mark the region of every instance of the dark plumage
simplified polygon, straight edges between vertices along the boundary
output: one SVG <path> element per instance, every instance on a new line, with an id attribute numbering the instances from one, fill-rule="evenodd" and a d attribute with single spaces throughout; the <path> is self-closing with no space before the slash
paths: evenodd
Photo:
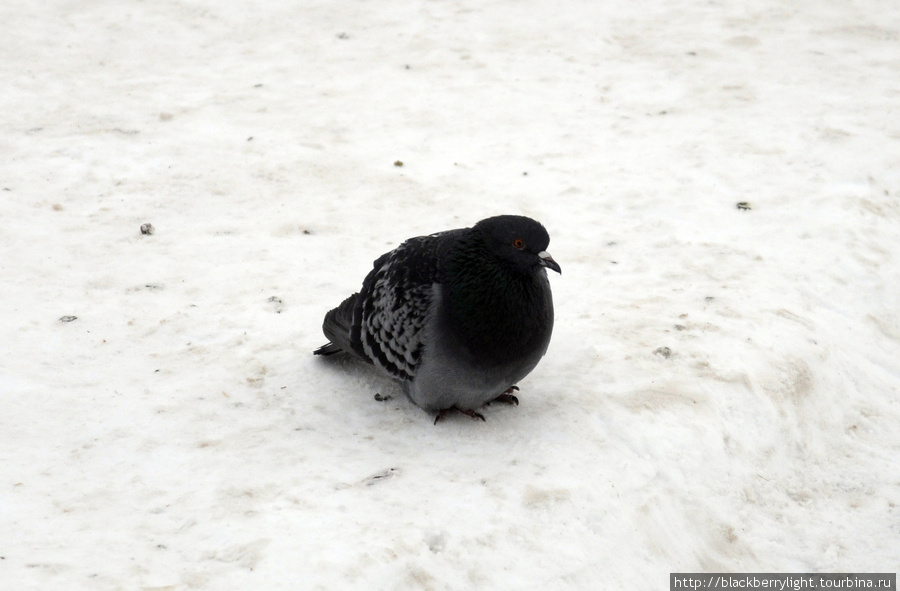
<path id="1" fill-rule="evenodd" d="M 346 352 L 375 365 L 399 381 L 410 399 L 424 410 L 438 412 L 437 421 L 451 408 L 484 419 L 474 410 L 495 399 L 519 403 L 511 393 L 517 382 L 531 372 L 548 348 L 553 325 L 553 305 L 546 268 L 560 272 L 560 267 L 546 251 L 550 238 L 541 223 L 526 217 L 506 215 L 484 219 L 472 227 L 412 238 L 376 260 L 361 289 L 325 315 L 323 330 L 330 342 L 315 351 L 318 356 Z"/>

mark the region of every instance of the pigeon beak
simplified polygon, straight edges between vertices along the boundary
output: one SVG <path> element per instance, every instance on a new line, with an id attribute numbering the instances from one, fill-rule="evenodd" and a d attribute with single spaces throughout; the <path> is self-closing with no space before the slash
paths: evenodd
<path id="1" fill-rule="evenodd" d="M 541 260 L 540 264 L 544 267 L 551 269 L 561 274 L 561 268 L 547 251 L 543 251 L 537 254 Z"/>

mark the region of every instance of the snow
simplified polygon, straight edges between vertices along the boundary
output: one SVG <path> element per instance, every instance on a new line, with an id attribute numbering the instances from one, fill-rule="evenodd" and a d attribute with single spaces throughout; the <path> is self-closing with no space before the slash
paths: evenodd
<path id="1" fill-rule="evenodd" d="M 0 112 L 0 335 L 0 588 L 21 590 L 360 589 L 661 589 L 672 572 L 895 572 L 900 561 L 900 66 L 900 4 L 875 0 L 726 3 L 713 1 L 333 2 L 81 2 L 46 0 L 0 5 L 6 35 L 0 50 L 4 108 Z M 313 358 L 323 314 L 359 286 L 373 259 L 407 237 L 461 227 L 498 213 L 526 214 L 544 222 L 563 275 L 551 277 L 558 320 L 548 355 L 521 385 L 520 407 L 490 406 L 483 424 L 459 415 L 436 426 L 389 381 L 356 364 Z"/>

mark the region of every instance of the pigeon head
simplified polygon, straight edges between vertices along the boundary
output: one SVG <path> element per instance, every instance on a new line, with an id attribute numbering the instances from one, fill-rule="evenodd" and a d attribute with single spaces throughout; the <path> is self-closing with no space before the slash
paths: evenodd
<path id="1" fill-rule="evenodd" d="M 546 250 L 549 244 L 549 236 L 545 228 L 538 222 L 528 217 L 511 215 L 503 215 L 485 219 L 475 224 L 474 229 L 482 235 L 489 251 L 502 260 L 507 262 L 516 268 L 529 271 L 536 271 L 542 268 L 549 268 L 561 274 L 561 269 Z"/>

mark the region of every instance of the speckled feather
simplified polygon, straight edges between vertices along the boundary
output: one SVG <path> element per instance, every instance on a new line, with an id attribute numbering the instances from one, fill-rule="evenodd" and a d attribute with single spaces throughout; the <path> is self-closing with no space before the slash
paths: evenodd
<path id="1" fill-rule="evenodd" d="M 351 341 L 360 344 L 366 358 L 394 377 L 403 380 L 410 380 L 415 376 L 423 345 L 423 330 L 432 302 L 433 284 L 444 282 L 444 253 L 457 237 L 460 231 L 449 231 L 428 236 L 409 239 L 395 249 L 376 260 L 373 269 L 365 279 L 360 294 L 361 301 L 360 314 L 351 331 Z"/>

